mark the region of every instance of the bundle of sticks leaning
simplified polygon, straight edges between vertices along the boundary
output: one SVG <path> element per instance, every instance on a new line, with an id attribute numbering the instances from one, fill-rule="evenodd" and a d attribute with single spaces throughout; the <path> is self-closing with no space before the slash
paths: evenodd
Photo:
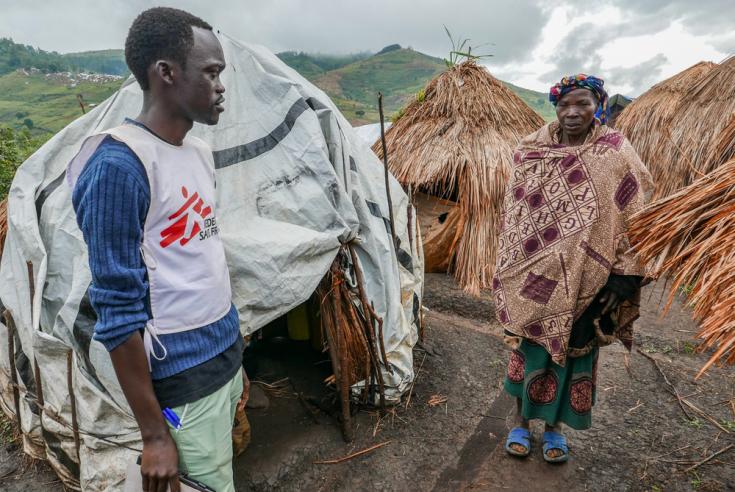
<path id="1" fill-rule="evenodd" d="M 2 256 L 2 252 L 4 247 L 4 243 L 7 233 L 7 198 L 0 202 L 0 257 Z"/>
<path id="2" fill-rule="evenodd" d="M 654 202 L 633 218 L 629 234 L 631 243 L 643 261 L 650 265 L 654 277 L 671 276 L 671 286 L 664 312 L 668 311 L 677 293 L 684 292 L 693 308 L 693 315 L 700 325 L 698 337 L 702 339 L 701 350 L 712 348 L 716 350 L 699 372 L 697 378 L 718 361 L 735 364 L 735 159 L 731 159 L 717 169 L 667 198 Z"/>
<path id="3" fill-rule="evenodd" d="M 346 440 L 352 440 L 350 404 L 350 388 L 356 383 L 365 381 L 360 401 L 365 404 L 377 390 L 381 406 L 385 406 L 385 398 L 382 367 L 391 370 L 386 357 L 383 339 L 382 320 L 375 312 L 367 297 L 364 276 L 355 250 L 351 244 L 341 248 L 332 265 L 317 289 L 317 295 L 320 303 L 321 325 L 331 358 L 335 381 L 341 404 L 343 434 Z"/>

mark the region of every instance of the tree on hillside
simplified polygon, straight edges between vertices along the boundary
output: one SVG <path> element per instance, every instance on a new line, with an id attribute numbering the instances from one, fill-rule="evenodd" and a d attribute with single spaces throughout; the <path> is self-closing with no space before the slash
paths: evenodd
<path id="1" fill-rule="evenodd" d="M 0 200 L 4 199 L 8 192 L 13 178 L 17 169 L 26 158 L 38 148 L 40 141 L 32 138 L 27 128 L 17 131 L 5 126 L 0 126 Z"/>

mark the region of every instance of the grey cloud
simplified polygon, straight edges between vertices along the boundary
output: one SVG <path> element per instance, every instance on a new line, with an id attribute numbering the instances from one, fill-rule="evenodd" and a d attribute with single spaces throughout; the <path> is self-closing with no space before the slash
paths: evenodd
<path id="1" fill-rule="evenodd" d="M 668 61 L 664 54 L 659 54 L 643 62 L 632 67 L 620 67 L 610 70 L 611 76 L 608 80 L 610 87 L 621 86 L 629 86 L 633 87 L 632 94 L 636 95 L 646 90 L 656 83 L 661 81 L 662 68 Z"/>
<path id="2" fill-rule="evenodd" d="M 614 6 L 619 8 L 626 17 L 625 25 L 632 30 L 644 29 L 648 26 L 649 33 L 657 32 L 663 23 L 667 26 L 675 22 L 680 22 L 691 33 L 697 35 L 709 35 L 720 31 L 731 32 L 735 15 L 735 2 L 731 0 L 600 0 L 596 2 L 590 2 L 586 0 L 564 0 L 563 5 L 573 6 L 577 12 L 591 13 L 598 12 L 605 6 Z M 600 22 L 604 26 L 604 19 Z"/>
<path id="3" fill-rule="evenodd" d="M 473 46 L 483 43 L 492 43 L 480 50 L 495 55 L 488 62 L 503 68 L 501 75 L 513 82 L 513 75 L 521 73 L 513 67 L 529 61 L 534 50 L 540 43 L 544 26 L 555 8 L 572 6 L 573 13 L 598 13 L 606 5 L 616 5 L 624 14 L 623 22 L 615 22 L 598 15 L 592 23 L 571 30 L 548 61 L 556 67 L 537 77 L 544 85 L 550 85 L 564 74 L 582 71 L 598 73 L 604 64 L 598 48 L 616 38 L 655 34 L 677 21 L 694 34 L 707 36 L 713 46 L 723 52 L 735 52 L 735 2 L 731 0 L 528 0 L 425 0 L 421 3 L 385 0 L 251 0 L 245 2 L 234 0 L 105 0 L 65 0 L 63 4 L 46 0 L 0 0 L 0 35 L 49 50 L 64 52 L 122 47 L 128 27 L 136 15 L 147 8 L 160 4 L 182 8 L 202 17 L 217 28 L 238 39 L 264 45 L 273 51 L 294 50 L 328 53 L 376 51 L 389 44 L 398 43 L 435 56 L 446 57 L 451 46 L 441 25 L 446 24 L 455 36 L 469 37 Z M 630 81 L 625 67 L 606 70 L 608 79 Z M 640 64 L 656 73 L 662 63 L 659 57 Z"/>
<path id="4" fill-rule="evenodd" d="M 539 41 L 546 18 L 541 7 L 533 2 L 466 0 L 426 0 L 420 3 L 373 0 L 369 2 L 353 0 L 254 0 L 246 2 L 234 0 L 181 0 L 177 1 L 121 0 L 98 2 L 91 0 L 67 0 L 62 4 L 40 0 L 1 5 L 0 36 L 10 36 L 18 41 L 61 52 L 122 47 L 127 29 L 135 16 L 146 8 L 161 4 L 185 9 L 203 18 L 219 29 L 238 39 L 265 45 L 273 51 L 300 50 L 309 52 L 342 53 L 365 51 L 376 51 L 389 44 L 398 43 L 435 56 L 447 56 L 451 45 L 441 25 L 446 24 L 454 35 L 472 38 L 471 44 L 492 43 L 481 51 L 493 53 L 495 59 L 500 63 L 524 58 Z"/>

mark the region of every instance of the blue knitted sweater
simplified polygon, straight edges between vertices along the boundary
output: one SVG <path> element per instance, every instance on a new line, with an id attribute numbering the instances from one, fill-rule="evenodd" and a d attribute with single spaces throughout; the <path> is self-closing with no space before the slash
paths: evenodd
<path id="1" fill-rule="evenodd" d="M 146 172 L 138 157 L 124 144 L 107 136 L 91 157 L 81 174 L 73 191 L 72 200 L 78 223 L 88 247 L 92 281 L 89 290 L 90 301 L 98 316 L 94 337 L 110 351 L 125 341 L 134 333 L 143 329 L 150 316 L 149 291 L 145 267 L 140 252 L 144 224 L 151 198 Z M 159 380 L 179 373 L 209 360 L 230 348 L 240 335 L 237 311 L 233 305 L 228 314 L 216 322 L 199 329 L 159 336 L 167 351 L 167 357 L 161 361 L 151 358 L 153 380 Z"/>

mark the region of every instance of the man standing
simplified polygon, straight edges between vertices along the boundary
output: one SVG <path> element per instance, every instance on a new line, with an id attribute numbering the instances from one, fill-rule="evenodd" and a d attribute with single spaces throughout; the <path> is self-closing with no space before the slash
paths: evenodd
<path id="1" fill-rule="evenodd" d="M 153 8 L 142 13 L 131 25 L 125 45 L 126 62 L 144 92 L 143 109 L 135 119 L 88 139 L 69 167 L 68 178 L 73 187 L 72 202 L 88 248 L 92 282 L 89 290 L 91 302 L 98 316 L 94 337 L 108 349 L 118 380 L 139 426 L 143 442 L 141 469 L 145 491 L 179 490 L 178 469 L 219 492 L 233 491 L 231 430 L 238 400 L 247 398 L 248 381 L 241 367 L 243 345 L 237 313 L 231 301 L 230 281 L 222 243 L 216 226 L 215 173 L 211 149 L 201 140 L 187 135 L 194 122 L 217 125 L 224 100 L 220 75 L 226 66 L 222 48 L 208 23 L 184 11 L 169 8 Z"/>

